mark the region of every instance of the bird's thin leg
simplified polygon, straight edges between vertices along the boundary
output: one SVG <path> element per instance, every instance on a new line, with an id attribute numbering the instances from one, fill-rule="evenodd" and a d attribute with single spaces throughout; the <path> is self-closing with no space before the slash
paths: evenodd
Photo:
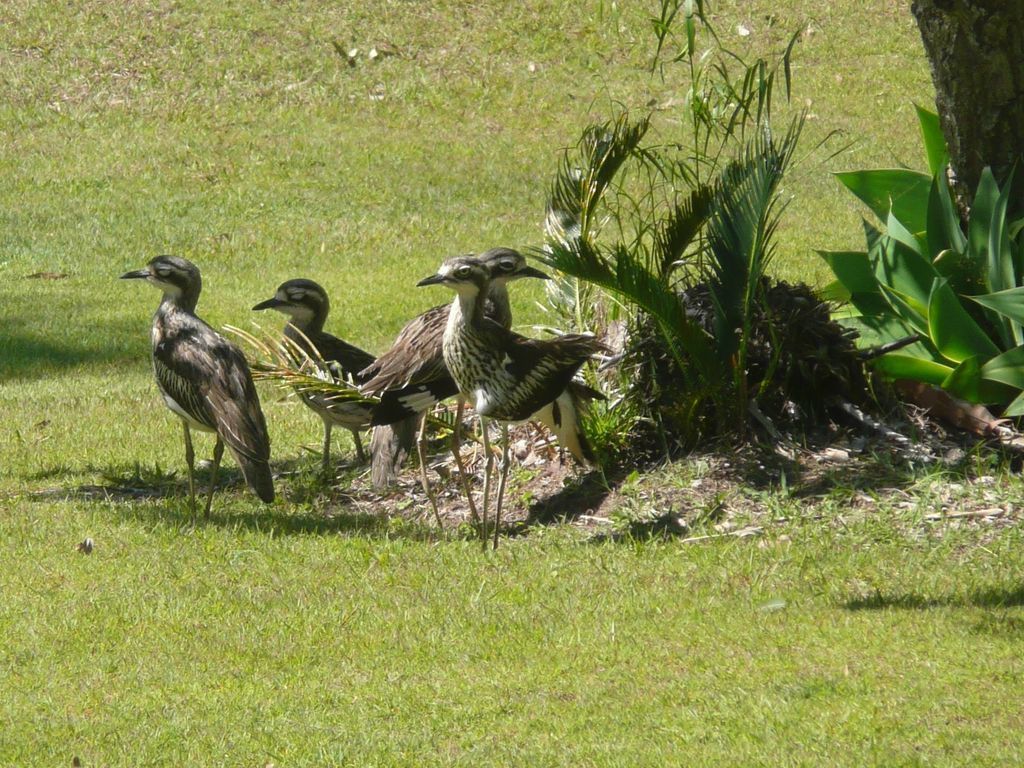
<path id="1" fill-rule="evenodd" d="M 324 435 L 322 451 L 322 474 L 326 476 L 329 472 L 330 466 L 330 452 L 332 427 L 331 423 L 325 420 L 324 423 Z"/>
<path id="2" fill-rule="evenodd" d="M 353 437 L 356 453 L 356 457 L 359 464 L 364 464 L 366 461 L 366 456 L 361 441 L 360 435 L 357 429 L 350 430 Z"/>
<path id="3" fill-rule="evenodd" d="M 462 421 L 465 405 L 464 399 L 460 396 L 458 400 L 454 427 L 452 435 L 451 448 L 459 474 L 462 489 L 466 497 L 473 522 L 479 526 L 480 518 L 475 503 L 474 503 L 467 473 L 461 457 L 461 439 Z"/>
<path id="4" fill-rule="evenodd" d="M 224 444 L 219 435 L 218 435 L 214 449 L 213 460 L 213 464 L 205 512 L 205 517 L 209 519 L 213 496 L 217 482 L 219 472 L 219 468 L 224 450 Z"/>
<path id="5" fill-rule="evenodd" d="M 480 422 L 482 439 L 485 456 L 483 497 L 482 504 L 482 523 L 481 532 L 482 544 L 486 549 L 488 537 L 488 513 L 491 478 L 493 467 L 493 456 L 490 445 L 489 436 L 489 420 L 481 415 Z"/>
<path id="6" fill-rule="evenodd" d="M 426 436 L 427 414 L 424 414 L 421 423 L 417 439 L 417 449 L 420 467 L 420 471 L 421 483 L 432 509 L 434 516 L 439 528 L 443 528 L 443 525 L 438 506 L 429 483 L 426 467 Z"/>
<path id="7" fill-rule="evenodd" d="M 184 430 L 185 452 L 189 491 L 191 517 L 193 526 L 195 525 L 196 519 L 195 486 L 194 479 L 194 452 L 188 423 L 182 420 Z"/>
<path id="8" fill-rule="evenodd" d="M 495 550 L 498 546 L 503 498 L 507 482 L 510 462 L 510 455 L 508 426 L 506 422 L 501 422 L 501 430 L 502 448 L 501 471 L 499 479 L 495 509 L 495 527 L 493 539 L 493 546 Z"/>

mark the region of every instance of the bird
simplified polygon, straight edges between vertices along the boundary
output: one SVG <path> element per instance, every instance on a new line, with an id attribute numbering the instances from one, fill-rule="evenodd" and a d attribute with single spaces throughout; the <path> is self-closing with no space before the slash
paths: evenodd
<path id="1" fill-rule="evenodd" d="M 247 484 L 262 501 L 269 503 L 275 498 L 270 463 L 270 442 L 264 417 L 248 364 L 240 351 L 195 314 L 202 285 L 200 270 L 191 262 L 179 256 L 162 255 L 154 258 L 143 268 L 123 274 L 120 278 L 144 280 L 162 291 L 162 299 L 154 316 L 151 333 L 153 366 L 157 385 L 168 408 L 182 419 L 192 520 L 196 518 L 194 459 L 191 429 L 216 433 L 212 472 L 205 510 L 208 518 L 225 443 L 241 469 Z"/>
<path id="2" fill-rule="evenodd" d="M 587 360 L 609 349 L 590 334 L 568 334 L 549 340 L 527 338 L 487 318 L 484 310 L 485 300 L 491 279 L 490 272 L 481 260 L 470 257 L 456 257 L 444 261 L 436 274 L 419 281 L 418 286 L 444 285 L 458 294 L 450 307 L 442 344 L 444 361 L 462 396 L 469 401 L 480 418 L 486 460 L 484 481 L 482 534 L 486 543 L 488 503 L 493 462 L 488 433 L 489 421 L 498 421 L 502 439 L 502 463 L 495 507 L 494 547 L 497 546 L 502 504 L 509 466 L 508 424 L 533 418 L 542 421 L 554 431 L 564 446 L 585 466 L 593 463 L 593 454 L 578 419 L 578 396 L 571 385 L 576 374 Z"/>
<path id="3" fill-rule="evenodd" d="M 254 305 L 253 311 L 274 309 L 288 316 L 289 320 L 284 329 L 284 335 L 314 360 L 323 360 L 328 370 L 323 372 L 335 379 L 358 385 L 366 378 L 359 372 L 376 362 L 373 355 L 322 330 L 331 307 L 325 289 L 313 280 L 299 278 L 286 281 L 278 287 L 273 297 Z M 304 403 L 320 417 L 324 426 L 322 469 L 325 474 L 329 468 L 332 425 L 338 425 L 350 430 L 353 437 L 358 462 L 365 462 L 365 455 L 358 431 L 369 428 L 374 409 L 370 403 L 355 401 L 334 401 L 312 393 L 301 395 Z"/>
<path id="4" fill-rule="evenodd" d="M 449 313 L 449 304 L 434 306 L 407 323 L 400 332 L 391 347 L 361 374 L 368 377 L 361 387 L 361 392 L 381 398 L 372 420 L 376 428 L 371 439 L 374 485 L 385 485 L 399 462 L 402 440 L 399 436 L 416 434 L 415 423 L 436 403 L 458 394 L 458 387 L 448 371 L 443 357 L 442 340 Z M 496 246 L 475 257 L 488 270 L 489 280 L 484 309 L 485 315 L 503 327 L 510 327 L 513 319 L 506 284 L 522 277 L 550 278 L 547 274 L 527 264 L 526 258 L 517 250 Z M 479 518 L 468 487 L 459 449 L 461 419 L 464 402 L 460 399 L 457 409 L 452 449 L 473 519 Z M 425 419 L 420 425 L 417 447 L 421 466 L 421 481 L 438 521 L 440 518 L 425 474 Z"/>

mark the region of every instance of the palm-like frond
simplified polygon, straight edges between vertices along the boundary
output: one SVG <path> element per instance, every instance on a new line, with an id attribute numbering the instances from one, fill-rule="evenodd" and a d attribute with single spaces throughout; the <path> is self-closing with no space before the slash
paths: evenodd
<path id="1" fill-rule="evenodd" d="M 655 233 L 653 247 L 653 260 L 659 275 L 663 282 L 667 282 L 671 274 L 693 244 L 705 223 L 709 214 L 713 191 L 711 187 L 701 186 L 691 192 L 689 196 L 674 205 L 668 216 L 658 227 Z"/>
<path id="2" fill-rule="evenodd" d="M 316 347 L 306 338 L 307 347 L 287 337 L 269 334 L 260 329 L 257 335 L 232 326 L 225 326 L 225 330 L 240 339 L 253 354 L 249 360 L 254 379 L 272 381 L 301 395 L 318 397 L 327 407 L 333 404 L 351 403 L 376 404 L 380 400 L 362 394 L 356 387 L 333 374 L 328 363 L 307 351 Z"/>
<path id="3" fill-rule="evenodd" d="M 550 239 L 563 243 L 581 239 L 590 239 L 596 210 L 614 178 L 625 162 L 637 149 L 649 127 L 649 121 L 646 117 L 632 123 L 625 114 L 615 120 L 587 128 L 576 148 L 577 161 L 568 151 L 564 156 L 549 195 L 545 228 Z"/>
<path id="4" fill-rule="evenodd" d="M 802 124 L 802 117 L 793 121 L 787 133 L 778 144 L 766 127 L 758 137 L 746 143 L 742 157 L 729 164 L 722 172 L 707 227 L 710 272 L 709 287 L 714 309 L 714 329 L 719 359 L 730 362 L 735 389 L 734 414 L 742 431 L 746 422 L 745 410 L 748 399 L 748 360 L 755 310 L 762 299 L 765 271 L 774 251 L 774 236 L 781 212 L 778 188 L 793 156 Z"/>
<path id="5" fill-rule="evenodd" d="M 685 374 L 694 364 L 705 379 L 717 378 L 723 371 L 706 333 L 687 318 L 670 279 L 671 272 L 691 245 L 706 220 L 711 192 L 702 187 L 672 207 L 667 220 L 633 234 L 633 242 L 606 248 L 597 245 L 595 224 L 603 199 L 629 156 L 645 157 L 639 145 L 649 125 L 646 118 L 634 124 L 624 116 L 613 122 L 589 128 L 577 148 L 577 158 L 566 152 L 551 191 L 546 222 L 548 242 L 540 258 L 557 272 L 598 286 L 626 305 L 637 306 L 655 319 L 681 372 Z M 640 205 L 620 194 L 614 205 Z M 565 293 L 567 286 L 559 283 L 554 288 Z M 635 210 L 632 219 L 643 219 Z"/>
<path id="6" fill-rule="evenodd" d="M 766 131 L 747 144 L 743 156 L 724 168 L 712 202 L 707 231 L 711 277 L 710 284 L 716 311 L 716 337 L 720 356 L 726 360 L 742 348 L 754 300 L 774 250 L 773 236 L 781 213 L 777 189 L 792 158 L 802 123 L 798 118 L 779 143 Z"/>

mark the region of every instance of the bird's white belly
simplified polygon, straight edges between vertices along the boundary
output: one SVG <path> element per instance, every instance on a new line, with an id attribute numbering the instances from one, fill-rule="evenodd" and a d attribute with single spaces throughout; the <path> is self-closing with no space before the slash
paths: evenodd
<path id="1" fill-rule="evenodd" d="M 170 396 L 166 392 L 160 391 L 168 408 L 185 421 L 188 426 L 201 431 L 215 433 L 215 429 L 194 419 Z"/>

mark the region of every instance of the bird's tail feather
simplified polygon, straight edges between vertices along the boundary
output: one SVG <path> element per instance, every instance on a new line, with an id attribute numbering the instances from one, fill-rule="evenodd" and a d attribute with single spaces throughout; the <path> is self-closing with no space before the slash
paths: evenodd
<path id="1" fill-rule="evenodd" d="M 589 467 L 596 466 L 597 462 L 596 457 L 583 430 L 580 418 L 583 398 L 579 398 L 571 385 L 551 403 L 533 416 L 544 425 L 556 436 L 560 445 L 570 452 L 582 465 Z"/>
<path id="2" fill-rule="evenodd" d="M 371 461 L 371 481 L 375 488 L 382 489 L 395 484 L 398 472 L 408 455 L 414 448 L 420 415 L 416 414 L 393 424 L 375 427 L 372 434 L 370 443 Z"/>
<path id="3" fill-rule="evenodd" d="M 248 457 L 232 450 L 233 455 L 242 472 L 248 486 L 263 502 L 269 503 L 273 501 L 275 495 L 272 474 L 268 460 L 259 460 Z"/>

